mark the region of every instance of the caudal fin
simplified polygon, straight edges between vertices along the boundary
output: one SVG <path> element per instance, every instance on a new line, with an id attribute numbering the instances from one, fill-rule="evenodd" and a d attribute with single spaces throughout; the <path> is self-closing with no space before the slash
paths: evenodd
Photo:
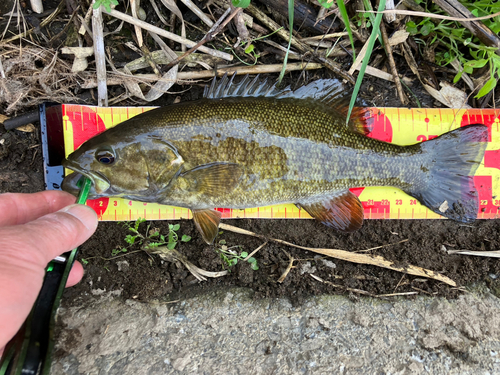
<path id="1" fill-rule="evenodd" d="M 426 178 L 423 184 L 417 185 L 406 192 L 416 198 L 424 205 L 438 214 L 460 222 L 467 222 L 476 220 L 479 206 L 477 190 L 474 185 L 473 177 L 484 156 L 488 138 L 488 130 L 486 126 L 478 124 L 460 128 L 428 141 L 421 145 L 423 153 L 429 155 L 431 161 L 427 170 L 423 167 Z"/>

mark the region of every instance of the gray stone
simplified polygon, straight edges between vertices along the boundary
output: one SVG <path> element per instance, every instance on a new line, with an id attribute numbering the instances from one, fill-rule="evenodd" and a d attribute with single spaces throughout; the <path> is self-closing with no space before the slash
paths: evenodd
<path id="1" fill-rule="evenodd" d="M 309 298 L 303 305 L 294 307 L 287 299 L 265 300 L 253 300 L 253 291 L 235 288 L 199 294 L 176 303 L 158 302 L 143 303 L 133 300 L 125 300 L 108 293 L 98 296 L 82 305 L 59 309 L 56 355 L 52 368 L 52 374 L 257 374 L 422 374 L 500 374 L 500 300 L 486 291 L 465 294 L 453 301 L 440 298 L 395 299 L 391 302 L 361 297 L 357 303 L 340 296 L 325 296 Z"/>

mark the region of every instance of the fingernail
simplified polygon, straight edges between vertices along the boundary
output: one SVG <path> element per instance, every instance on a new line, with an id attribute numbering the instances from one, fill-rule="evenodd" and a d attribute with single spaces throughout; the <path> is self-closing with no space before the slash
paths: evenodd
<path id="1" fill-rule="evenodd" d="M 58 211 L 69 214 L 80 220 L 85 227 L 90 230 L 94 231 L 98 224 L 97 215 L 93 209 L 87 206 L 80 204 L 74 204 L 66 207 Z"/>

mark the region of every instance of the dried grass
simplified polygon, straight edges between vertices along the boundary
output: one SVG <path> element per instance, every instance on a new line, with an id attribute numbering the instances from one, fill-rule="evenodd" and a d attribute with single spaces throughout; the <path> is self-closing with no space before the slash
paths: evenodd
<path id="1" fill-rule="evenodd" d="M 24 48 L 14 45 L 9 44 L 2 46 L 1 57 L 5 78 L 0 78 L 0 105 L 7 115 L 27 107 L 32 107 L 45 101 L 66 102 L 76 102 L 80 100 L 72 93 L 72 89 L 78 85 L 78 75 L 71 72 L 71 66 L 59 57 L 56 51 L 39 47 L 32 46 Z"/>

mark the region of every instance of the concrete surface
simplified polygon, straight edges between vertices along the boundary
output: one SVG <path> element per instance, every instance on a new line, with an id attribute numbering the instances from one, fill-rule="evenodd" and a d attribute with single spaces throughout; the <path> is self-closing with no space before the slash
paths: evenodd
<path id="1" fill-rule="evenodd" d="M 485 290 L 465 294 L 457 300 L 449 301 L 439 298 L 396 299 L 391 301 L 361 297 L 357 302 L 341 296 L 313 297 L 301 306 L 293 307 L 286 299 L 252 301 L 252 291 L 244 289 L 231 289 L 199 294 L 175 303 L 142 303 L 132 300 L 123 300 L 114 293 L 103 293 L 90 303 L 60 310 L 58 321 L 58 340 L 52 374 L 328 374 L 500 374 L 500 300 Z"/>

